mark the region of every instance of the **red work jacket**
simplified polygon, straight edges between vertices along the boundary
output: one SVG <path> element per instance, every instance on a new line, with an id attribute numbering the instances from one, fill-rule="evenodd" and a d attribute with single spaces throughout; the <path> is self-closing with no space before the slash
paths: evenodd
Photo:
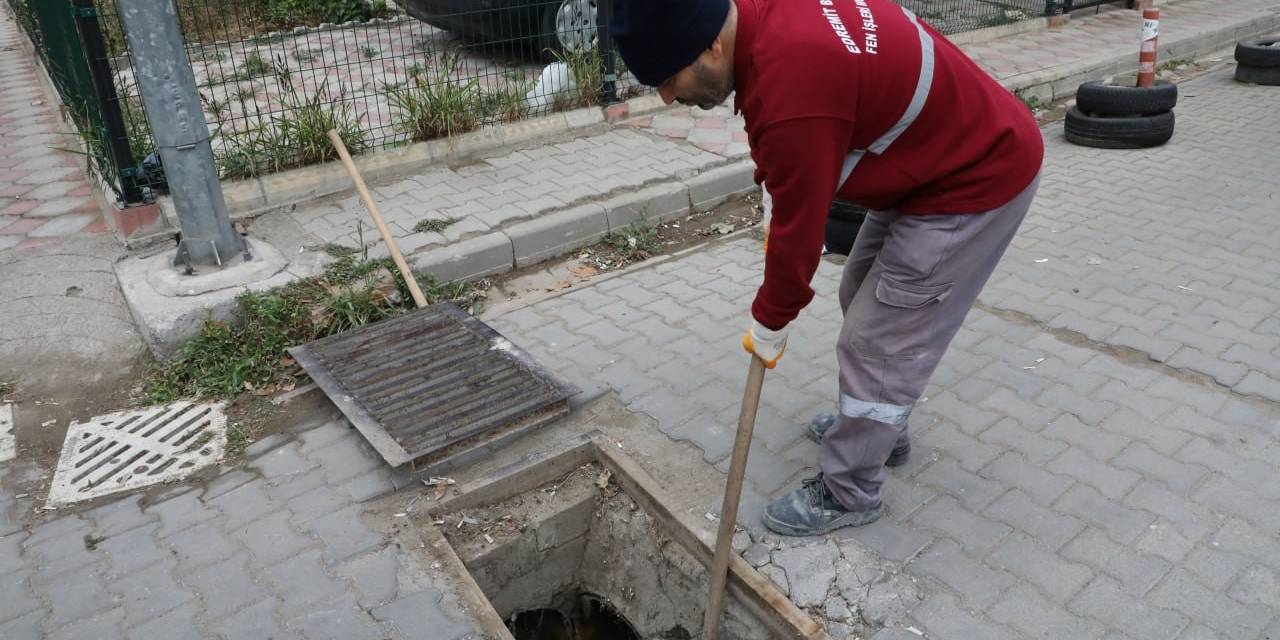
<path id="1" fill-rule="evenodd" d="M 888 0 L 736 0 L 739 12 L 734 54 L 736 107 L 744 115 L 756 176 L 774 199 L 764 281 L 751 308 L 755 318 L 773 330 L 788 324 L 814 296 L 810 284 L 820 259 L 827 211 L 836 196 L 876 210 L 918 215 L 976 213 L 998 208 L 1017 196 L 1038 174 L 1043 158 L 1043 141 L 1036 122 L 1025 106 L 952 44 L 904 8 Z"/>

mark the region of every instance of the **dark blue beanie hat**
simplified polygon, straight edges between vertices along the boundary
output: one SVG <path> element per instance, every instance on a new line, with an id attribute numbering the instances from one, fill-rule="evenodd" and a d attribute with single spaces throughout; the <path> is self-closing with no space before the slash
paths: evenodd
<path id="1" fill-rule="evenodd" d="M 610 24 L 611 35 L 629 70 L 645 85 L 657 86 L 690 64 L 705 50 L 710 47 L 721 31 L 729 12 L 729 0 L 614 0 L 612 18 Z"/>

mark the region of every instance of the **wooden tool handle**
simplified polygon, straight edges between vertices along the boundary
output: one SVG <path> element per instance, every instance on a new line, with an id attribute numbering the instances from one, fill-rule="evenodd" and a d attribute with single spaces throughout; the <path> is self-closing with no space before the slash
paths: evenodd
<path id="1" fill-rule="evenodd" d="M 420 308 L 427 306 L 427 302 L 412 272 L 398 248 L 394 238 L 382 218 L 380 212 L 341 138 L 336 129 L 328 131 L 328 135 L 358 192 L 369 211 L 388 249 L 389 253 L 404 279 L 416 306 Z"/>
<path id="2" fill-rule="evenodd" d="M 716 640 L 721 614 L 727 573 L 743 483 L 765 372 L 765 365 L 759 357 L 753 355 L 745 388 L 728 476 L 714 555 L 710 569 L 710 590 L 704 615 L 703 640 Z"/>

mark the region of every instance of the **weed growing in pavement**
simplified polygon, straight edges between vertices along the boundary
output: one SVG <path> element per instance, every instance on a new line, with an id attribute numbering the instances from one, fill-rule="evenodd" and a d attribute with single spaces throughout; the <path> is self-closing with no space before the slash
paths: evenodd
<path id="1" fill-rule="evenodd" d="M 214 133 L 221 141 L 222 147 L 216 157 L 221 178 L 244 178 L 304 165 L 319 163 L 336 158 L 337 154 L 327 136 L 329 129 L 336 129 L 352 155 L 368 150 L 368 139 L 353 105 L 330 93 L 326 78 L 310 97 L 301 96 L 293 84 L 290 70 L 282 65 L 275 74 L 282 91 L 280 98 L 285 108 L 282 115 L 273 115 L 269 124 L 243 131 L 226 132 L 220 129 Z"/>
<path id="2" fill-rule="evenodd" d="M 256 94 L 256 92 L 252 86 L 247 87 L 238 87 L 234 95 L 240 102 L 244 102 L 253 100 Z"/>
<path id="3" fill-rule="evenodd" d="M 0 381 L 0 396 L 4 396 L 13 393 L 16 387 L 14 383 L 9 381 Z"/>
<path id="4" fill-rule="evenodd" d="M 1164 71 L 1173 71 L 1185 66 L 1193 65 L 1193 61 L 1188 59 L 1174 59 L 1159 64 L 1156 69 L 1157 74 Z"/>
<path id="5" fill-rule="evenodd" d="M 296 61 L 303 64 L 312 62 L 318 58 L 318 51 L 311 49 L 306 49 L 296 48 L 291 52 L 291 56 Z"/>
<path id="6" fill-rule="evenodd" d="M 629 262 L 646 259 L 658 253 L 661 247 L 659 239 L 658 229 L 652 225 L 642 216 L 641 218 L 620 231 L 609 233 L 603 238 L 603 242 L 612 249 L 620 253 L 620 257 Z"/>
<path id="7" fill-rule="evenodd" d="M 459 221 L 454 218 L 446 218 L 444 219 L 424 219 L 417 222 L 414 227 L 414 231 L 419 233 L 440 232 Z"/>
<path id="8" fill-rule="evenodd" d="M 483 93 L 478 99 L 478 111 L 481 118 L 490 119 L 499 122 L 511 122 L 523 119 L 526 115 L 526 109 L 525 96 L 528 91 L 528 82 L 521 84 L 508 85 L 495 91 Z"/>
<path id="9" fill-rule="evenodd" d="M 331 263 L 322 274 L 262 293 L 246 292 L 240 296 L 241 317 L 237 322 L 205 321 L 197 335 L 186 343 L 176 359 L 154 365 L 143 386 L 143 400 L 149 404 L 168 402 L 184 397 L 207 398 L 228 398 L 246 391 L 262 395 L 293 386 L 301 373 L 286 351 L 290 347 L 398 315 L 413 306 L 404 282 L 389 259 L 359 262 L 349 253 Z M 481 312 L 489 283 L 439 283 L 427 277 L 419 281 L 429 302 L 453 300 L 473 314 Z"/>
<path id="10" fill-rule="evenodd" d="M 199 97 L 204 105 L 205 109 L 214 120 L 221 120 L 227 113 L 229 104 L 227 100 L 220 100 L 200 92 Z"/>
<path id="11" fill-rule="evenodd" d="M 422 141 L 451 136 L 474 129 L 478 124 L 477 113 L 480 97 L 479 85 L 474 79 L 464 82 L 457 78 L 461 56 L 456 52 L 446 53 L 430 73 L 412 75 L 407 86 L 390 90 L 387 94 L 391 104 L 398 112 L 397 125 L 416 141 Z"/>
<path id="12" fill-rule="evenodd" d="M 380 54 L 379 50 L 369 45 L 365 45 L 360 48 L 360 52 L 363 57 L 367 59 L 371 60 L 375 58 Z"/>
<path id="13" fill-rule="evenodd" d="M 245 78 L 252 78 L 272 74 L 275 70 L 271 62 L 263 59 L 259 53 L 253 52 L 247 56 L 242 64 L 241 69 Z"/>
<path id="14" fill-rule="evenodd" d="M 1006 25 L 1025 20 L 1029 17 L 1025 12 L 1019 9 L 1005 9 L 999 12 L 987 15 L 978 21 L 978 28 L 986 28 Z"/>
<path id="15" fill-rule="evenodd" d="M 556 94 L 552 107 L 557 111 L 589 106 L 598 103 L 603 85 L 603 72 L 601 55 L 596 47 L 588 49 L 570 50 L 552 53 L 556 60 L 566 65 L 575 81 L 576 85 L 575 90 Z"/>
<path id="16" fill-rule="evenodd" d="M 86 550 L 91 551 L 96 550 L 98 544 L 106 540 L 106 536 L 100 537 L 94 536 L 90 534 L 85 534 L 83 537 L 83 542 Z"/>
<path id="17" fill-rule="evenodd" d="M 1041 102 L 1038 96 L 1030 95 L 1025 94 L 1023 90 L 1016 90 L 1014 94 L 1029 110 L 1034 111 L 1044 106 Z"/>
<path id="18" fill-rule="evenodd" d="M 244 452 L 252 442 L 245 427 L 238 423 L 228 423 L 226 429 L 227 444 L 225 450 L 227 457 L 237 457 L 244 453 Z"/>

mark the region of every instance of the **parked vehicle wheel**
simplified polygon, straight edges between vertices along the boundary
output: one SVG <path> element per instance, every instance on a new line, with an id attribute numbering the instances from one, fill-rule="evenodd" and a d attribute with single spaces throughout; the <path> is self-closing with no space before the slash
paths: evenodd
<path id="1" fill-rule="evenodd" d="M 555 52 L 582 52 L 594 50 L 597 45 L 598 36 L 597 21 L 597 0 L 562 0 L 558 6 L 546 11 L 544 17 L 545 48 Z"/>
<path id="2" fill-rule="evenodd" d="M 832 204 L 829 211 L 829 217 L 846 221 L 855 221 L 860 223 L 865 217 L 867 209 L 848 201 L 836 199 Z"/>
<path id="3" fill-rule="evenodd" d="M 1167 112 L 1175 107 L 1178 96 L 1177 85 L 1159 79 L 1153 87 L 1119 86 L 1096 81 L 1083 83 L 1077 90 L 1076 105 L 1083 113 L 1101 116 L 1125 116 L 1134 115 L 1143 116 Z"/>
<path id="4" fill-rule="evenodd" d="M 1235 52 L 1235 59 L 1242 66 L 1247 66 L 1257 68 L 1271 68 L 1280 67 L 1280 36 L 1269 37 L 1246 40 L 1238 43 Z"/>
<path id="5" fill-rule="evenodd" d="M 1077 107 L 1072 107 L 1067 114 L 1065 124 L 1066 139 L 1070 142 L 1083 146 L 1114 149 L 1134 149 L 1158 146 L 1168 141 L 1173 135 L 1175 120 L 1173 111 L 1148 116 L 1130 117 L 1102 117 L 1085 114 Z"/>
<path id="6" fill-rule="evenodd" d="M 1236 67 L 1235 78 L 1238 82 L 1269 86 L 1280 86 L 1280 67 L 1257 67 L 1241 64 Z"/>
<path id="7" fill-rule="evenodd" d="M 835 200 L 831 206 L 825 228 L 825 245 L 828 252 L 840 255 L 848 255 L 853 245 L 866 213 L 866 209 L 845 201 Z"/>

